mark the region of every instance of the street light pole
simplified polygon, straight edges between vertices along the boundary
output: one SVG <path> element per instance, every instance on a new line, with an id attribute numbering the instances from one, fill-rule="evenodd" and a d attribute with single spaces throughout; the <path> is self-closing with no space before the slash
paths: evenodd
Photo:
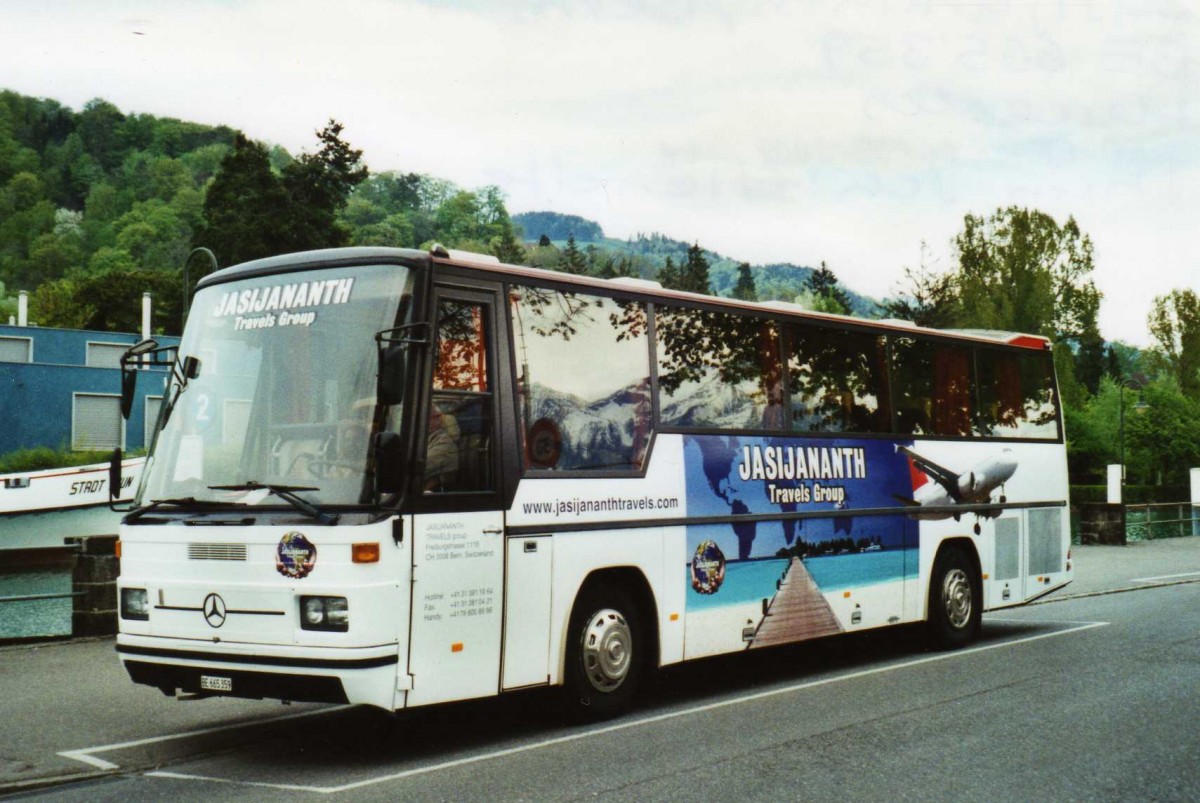
<path id="1" fill-rule="evenodd" d="M 1146 383 L 1130 378 L 1122 378 L 1118 380 L 1119 404 L 1119 446 L 1121 501 L 1124 502 L 1124 495 L 1123 491 L 1126 479 L 1126 473 L 1124 439 L 1124 392 L 1126 388 L 1139 391 L 1139 398 L 1133 409 L 1138 412 L 1144 412 L 1149 406 L 1140 395 Z"/>
<path id="2" fill-rule="evenodd" d="M 183 302 L 181 316 L 181 335 L 185 326 L 190 304 L 190 282 L 188 266 L 193 256 L 198 253 L 206 254 L 210 261 L 212 270 L 213 271 L 219 270 L 219 266 L 216 258 L 214 254 L 210 249 L 203 247 L 195 247 L 188 255 L 183 265 Z"/>

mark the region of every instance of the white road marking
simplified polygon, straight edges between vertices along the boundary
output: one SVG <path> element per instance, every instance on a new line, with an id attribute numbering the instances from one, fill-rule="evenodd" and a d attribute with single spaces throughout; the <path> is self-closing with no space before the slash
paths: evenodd
<path id="1" fill-rule="evenodd" d="M 102 770 L 119 770 L 120 765 L 95 757 L 93 753 L 105 753 L 124 749 L 225 731 L 258 726 L 345 709 L 350 706 L 339 706 L 290 714 L 263 720 L 221 726 L 154 737 L 114 744 L 59 752 L 57 755 L 82 762 Z"/>
<path id="2" fill-rule="evenodd" d="M 1196 577 L 1200 576 L 1200 571 L 1195 571 L 1176 574 L 1158 576 L 1143 578 L 1133 578 L 1128 582 L 1141 583 L 1157 583 L 1162 581 L 1171 580 L 1178 578 L 1191 577 Z"/>
<path id="3" fill-rule="evenodd" d="M 161 771 L 146 772 L 144 776 L 182 780 L 202 781 L 324 794 L 336 794 L 378 784 L 469 765 L 639 727 L 782 695 L 907 668 L 953 659 L 991 650 L 1019 645 L 1107 626 L 1109 622 L 1081 622 L 1068 629 L 928 656 L 896 664 L 863 670 L 746 695 L 601 727 L 586 731 L 415 768 L 338 786 L 313 786 L 250 781 L 239 781 L 217 777 Z M 1042 622 L 1039 624 L 1058 624 L 1058 622 Z"/>

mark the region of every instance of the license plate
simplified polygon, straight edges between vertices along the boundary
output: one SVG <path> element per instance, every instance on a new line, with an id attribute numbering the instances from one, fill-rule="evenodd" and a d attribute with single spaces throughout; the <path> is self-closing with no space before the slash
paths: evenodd
<path id="1" fill-rule="evenodd" d="M 202 690 L 223 692 L 232 692 L 232 678 L 216 676 L 201 675 L 200 680 L 200 687 Z"/>

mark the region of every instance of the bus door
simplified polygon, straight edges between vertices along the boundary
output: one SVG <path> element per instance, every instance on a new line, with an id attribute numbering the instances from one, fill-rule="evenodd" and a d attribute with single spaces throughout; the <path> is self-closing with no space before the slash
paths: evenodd
<path id="1" fill-rule="evenodd" d="M 493 695 L 499 691 L 503 605 L 504 541 L 496 426 L 499 396 L 497 392 L 499 293 L 495 288 L 444 286 L 435 289 L 435 314 L 426 379 L 425 405 L 417 446 L 422 474 L 411 521 L 413 572 L 412 608 L 408 666 L 411 677 L 410 706 Z"/>

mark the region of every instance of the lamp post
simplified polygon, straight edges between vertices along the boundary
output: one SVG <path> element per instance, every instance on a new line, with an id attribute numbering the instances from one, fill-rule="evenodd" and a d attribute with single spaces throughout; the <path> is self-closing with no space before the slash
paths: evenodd
<path id="1" fill-rule="evenodd" d="M 183 265 L 183 302 L 181 316 L 181 328 L 180 332 L 181 336 L 186 322 L 190 300 L 190 282 L 188 266 L 193 256 L 199 253 L 203 253 L 209 258 L 211 265 L 213 271 L 220 269 L 216 258 L 212 251 L 204 247 L 196 247 L 188 254 Z"/>
<path id="2" fill-rule="evenodd" d="M 1145 385 L 1144 381 L 1131 378 L 1122 378 L 1117 381 L 1119 394 L 1119 443 L 1121 502 L 1123 502 L 1123 489 L 1125 484 L 1126 474 L 1124 440 L 1124 389 L 1137 390 L 1140 396 L 1133 409 L 1139 414 L 1143 414 L 1150 405 L 1144 401 L 1142 394 Z"/>

